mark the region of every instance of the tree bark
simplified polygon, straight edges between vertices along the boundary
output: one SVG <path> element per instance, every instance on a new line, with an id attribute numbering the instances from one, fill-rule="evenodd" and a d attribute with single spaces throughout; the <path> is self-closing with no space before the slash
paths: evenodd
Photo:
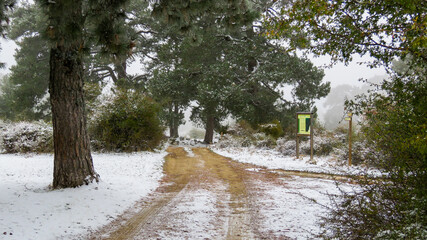
<path id="1" fill-rule="evenodd" d="M 125 81 L 127 78 L 127 63 L 126 58 L 122 59 L 118 59 L 114 65 L 114 69 L 117 75 L 118 82 L 119 81 Z"/>
<path id="2" fill-rule="evenodd" d="M 86 125 L 83 85 L 83 69 L 81 47 L 83 44 L 82 34 L 77 34 L 70 40 L 65 36 L 57 35 L 55 43 L 51 49 L 50 56 L 50 66 L 49 89 L 52 112 L 54 147 L 54 161 L 53 188 L 60 188 L 75 187 L 92 182 L 94 180 L 98 180 L 98 176 L 94 170 L 90 148 L 90 143 Z M 76 1 L 71 10 L 63 8 L 59 10 L 69 15 L 70 18 L 77 22 L 82 19 L 81 6 L 81 1 Z"/>
<path id="3" fill-rule="evenodd" d="M 213 139 L 214 131 L 215 120 L 213 115 L 208 115 L 206 125 L 206 130 L 204 139 L 204 143 L 208 144 L 212 144 L 213 143 Z"/>
<path id="4" fill-rule="evenodd" d="M 170 118 L 169 126 L 170 132 L 170 137 L 173 138 L 178 138 L 179 136 L 178 131 L 180 118 L 179 120 L 179 108 L 178 104 L 172 102 L 169 109 L 171 117 Z"/>

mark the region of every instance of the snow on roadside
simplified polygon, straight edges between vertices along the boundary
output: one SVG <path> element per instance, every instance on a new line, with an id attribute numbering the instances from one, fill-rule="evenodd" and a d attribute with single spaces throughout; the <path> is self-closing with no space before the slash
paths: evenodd
<path id="1" fill-rule="evenodd" d="M 339 194 L 339 190 L 335 186 L 334 181 L 329 180 L 295 177 L 283 179 L 286 184 L 286 187 L 268 184 L 259 183 L 258 186 L 262 188 L 264 194 L 258 198 L 256 203 L 259 207 L 259 212 L 262 224 L 263 231 L 273 233 L 277 238 L 286 237 L 293 239 L 316 239 L 316 235 L 322 232 L 319 225 L 322 216 L 326 216 L 329 212 L 324 206 L 330 206 L 330 200 L 328 194 Z M 347 184 L 339 186 L 346 191 L 351 191 L 354 187 Z"/>
<path id="2" fill-rule="evenodd" d="M 78 235 L 86 233 L 108 223 L 138 200 L 147 195 L 158 187 L 160 179 L 163 175 L 162 168 L 166 152 L 156 153 L 147 153 L 121 154 L 93 154 L 95 170 L 101 175 L 101 182 L 73 189 L 49 190 L 48 187 L 52 180 L 53 164 L 53 156 L 48 154 L 42 155 L 20 155 L 0 154 L 0 205 L 0 239 L 79 239 Z"/>
<path id="3" fill-rule="evenodd" d="M 336 164 L 336 159 L 332 156 L 326 156 L 322 157 L 314 156 L 314 162 L 310 162 L 310 156 L 303 156 L 297 159 L 293 156 L 285 156 L 277 151 L 250 147 L 244 147 L 236 148 L 232 147 L 226 148 L 217 148 L 213 147 L 212 150 L 219 154 L 240 162 L 253 164 L 271 169 L 279 169 L 297 171 L 301 171 L 317 173 L 335 174 L 344 175 L 354 175 L 367 174 L 375 176 L 380 176 L 381 174 L 377 169 L 368 169 L 358 166 L 340 166 Z"/>

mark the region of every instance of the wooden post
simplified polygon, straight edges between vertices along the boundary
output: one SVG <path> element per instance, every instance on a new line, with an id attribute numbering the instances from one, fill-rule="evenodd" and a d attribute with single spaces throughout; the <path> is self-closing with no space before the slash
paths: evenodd
<path id="1" fill-rule="evenodd" d="M 350 113 L 348 114 L 349 118 L 349 161 L 348 163 L 350 167 L 352 164 L 352 113 Z"/>
<path id="2" fill-rule="evenodd" d="M 298 131 L 299 125 L 298 120 L 299 122 L 298 116 L 298 112 L 296 115 L 297 122 L 296 125 L 296 158 L 299 159 L 299 135 Z"/>
<path id="3" fill-rule="evenodd" d="M 313 120 L 313 115 L 314 114 L 310 113 L 310 152 L 311 150 L 310 155 L 310 159 L 312 162 L 313 158 L 313 124 L 314 118 Z"/>

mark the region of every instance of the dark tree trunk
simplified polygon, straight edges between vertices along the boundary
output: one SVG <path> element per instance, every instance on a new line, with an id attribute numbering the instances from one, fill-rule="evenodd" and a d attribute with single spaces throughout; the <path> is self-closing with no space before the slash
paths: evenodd
<path id="1" fill-rule="evenodd" d="M 126 79 L 127 79 L 127 65 L 126 58 L 123 60 L 118 60 L 118 62 L 114 64 L 114 68 L 117 75 L 117 79 L 122 81 Z"/>
<path id="2" fill-rule="evenodd" d="M 209 144 L 211 144 L 213 141 L 214 129 L 215 123 L 215 119 L 213 115 L 208 115 L 206 125 L 206 130 L 205 134 L 204 143 Z"/>
<path id="3" fill-rule="evenodd" d="M 179 136 L 178 131 L 180 118 L 179 120 L 179 109 L 178 104 L 174 103 L 172 103 L 170 111 L 171 111 L 171 115 L 170 130 L 170 137 L 174 138 L 178 138 Z"/>
<path id="4" fill-rule="evenodd" d="M 81 34 L 77 34 L 72 40 L 68 39 L 64 36 L 56 36 L 56 44 L 51 48 L 50 57 L 50 66 L 49 89 L 52 111 L 53 132 L 54 144 L 54 163 L 53 188 L 60 188 L 75 187 L 89 183 L 94 180 L 98 180 L 98 176 L 94 170 L 90 149 L 90 143 L 86 126 L 83 84 L 83 71 L 81 47 L 83 44 Z M 82 19 L 81 6 L 81 1 L 76 1 L 71 11 L 69 9 L 65 14 L 73 15 L 69 17 L 77 22 Z M 66 11 L 63 7 L 60 11 Z"/>

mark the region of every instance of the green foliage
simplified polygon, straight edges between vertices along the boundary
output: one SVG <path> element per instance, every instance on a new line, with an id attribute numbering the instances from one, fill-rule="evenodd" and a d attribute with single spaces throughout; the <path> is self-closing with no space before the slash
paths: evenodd
<path id="1" fill-rule="evenodd" d="M 350 62 L 354 53 L 362 55 L 368 54 L 376 59 L 372 64 L 390 66 L 396 57 L 405 60 L 408 66 L 403 70 L 388 69 L 392 75 L 390 81 L 386 81 L 378 88 L 383 92 L 375 92 L 348 102 L 347 110 L 365 115 L 367 122 L 362 130 L 365 134 L 367 145 L 371 147 L 369 157 L 370 161 L 387 173 L 387 177 L 383 181 L 371 182 L 360 181 L 362 190 L 351 194 L 346 194 L 339 200 L 330 217 L 325 219 L 327 231 L 323 237 L 335 239 L 424 239 L 427 234 L 427 204 L 427 168 L 426 151 L 427 134 L 426 130 L 427 112 L 426 46 L 427 6 L 426 1 L 378 1 L 322 0 L 318 1 L 306 0 L 297 0 L 282 4 L 280 12 L 270 11 L 266 18 L 266 26 L 271 29 L 266 35 L 288 39 L 290 48 L 304 48 L 318 54 L 330 54 L 334 61 Z"/>
<path id="2" fill-rule="evenodd" d="M 278 139 L 278 138 L 283 136 L 284 134 L 281 124 L 278 120 L 273 120 L 271 123 L 259 125 L 259 128 L 261 132 L 265 133 L 265 134 L 273 137 L 274 139 Z"/>
<path id="3" fill-rule="evenodd" d="M 345 194 L 343 200 L 339 201 L 330 218 L 326 220 L 327 225 L 332 231 L 328 237 L 343 239 L 423 239 L 427 233 L 427 216 L 425 211 L 427 207 L 427 153 L 426 149 L 427 135 L 426 127 L 427 123 L 427 82 L 425 68 L 402 71 L 395 71 L 390 81 L 385 81 L 381 86 L 382 92 L 373 93 L 368 96 L 362 96 L 355 102 L 348 102 L 348 108 L 355 112 L 364 113 L 366 120 L 366 124 L 362 129 L 366 137 L 367 145 L 371 147 L 370 161 L 387 173 L 385 180 L 373 182 L 360 181 L 363 190 L 352 194 Z"/>
<path id="4" fill-rule="evenodd" d="M 102 88 L 103 86 L 97 82 L 88 82 L 84 84 L 85 101 L 87 114 L 89 118 L 93 116 L 98 108 L 99 108 L 99 100 L 97 100 L 98 96 L 100 96 L 102 92 Z"/>
<path id="5" fill-rule="evenodd" d="M 17 64 L 11 67 L 11 73 L 9 77 L 8 82 L 1 86 L 2 95 L 0 98 L 0 102 L 3 102 L 0 115 L 4 118 L 14 120 L 37 120 L 41 119 L 48 120 L 50 117 L 50 105 L 47 91 L 49 75 L 49 51 L 46 41 L 42 39 L 39 33 L 46 19 L 42 17 L 41 10 L 35 5 L 24 4 L 15 10 L 12 16 L 14 20 L 9 31 L 9 37 L 15 41 L 20 48 L 16 50 L 15 59 Z"/>
<path id="6" fill-rule="evenodd" d="M 228 131 L 229 134 L 237 136 L 246 136 L 253 135 L 257 132 L 251 125 L 251 124 L 244 120 L 238 120 L 235 125 L 230 127 Z"/>
<path id="7" fill-rule="evenodd" d="M 427 54 L 425 50 L 427 46 L 426 30 L 427 24 L 427 2 L 418 0 L 398 1 L 363 1 L 341 0 L 298 0 L 289 2 L 277 7 L 282 9 L 279 13 L 273 10 L 267 13 L 265 24 L 268 29 L 267 35 L 287 39 L 291 48 L 301 48 L 308 49 L 318 54 L 330 54 L 333 59 L 350 62 L 354 53 L 362 55 L 368 54 L 376 59 L 378 63 L 389 65 L 396 56 L 403 57 L 411 54 L 416 62 L 421 63 L 427 61 Z M 279 0 L 277 4 L 282 4 Z"/>
<path id="8" fill-rule="evenodd" d="M 158 147 L 163 138 L 163 128 L 158 117 L 159 107 L 155 102 L 137 93 L 127 92 L 119 92 L 113 102 L 105 106 L 103 111 L 100 116 L 96 119 L 91 128 L 92 138 L 107 150 L 114 151 L 123 151 L 128 152 L 146 150 L 152 150 Z"/>
<path id="9" fill-rule="evenodd" d="M 259 12 L 255 11 L 254 10 L 249 2 L 244 0 L 211 0 L 197 1 L 187 0 L 183 1 L 179 0 L 159 0 L 154 6 L 153 15 L 162 20 L 174 29 L 187 34 L 196 40 L 198 30 L 198 24 L 206 19 L 210 19 L 215 22 L 215 26 L 229 29 L 242 26 L 252 22 L 252 20 L 259 16 Z"/>

